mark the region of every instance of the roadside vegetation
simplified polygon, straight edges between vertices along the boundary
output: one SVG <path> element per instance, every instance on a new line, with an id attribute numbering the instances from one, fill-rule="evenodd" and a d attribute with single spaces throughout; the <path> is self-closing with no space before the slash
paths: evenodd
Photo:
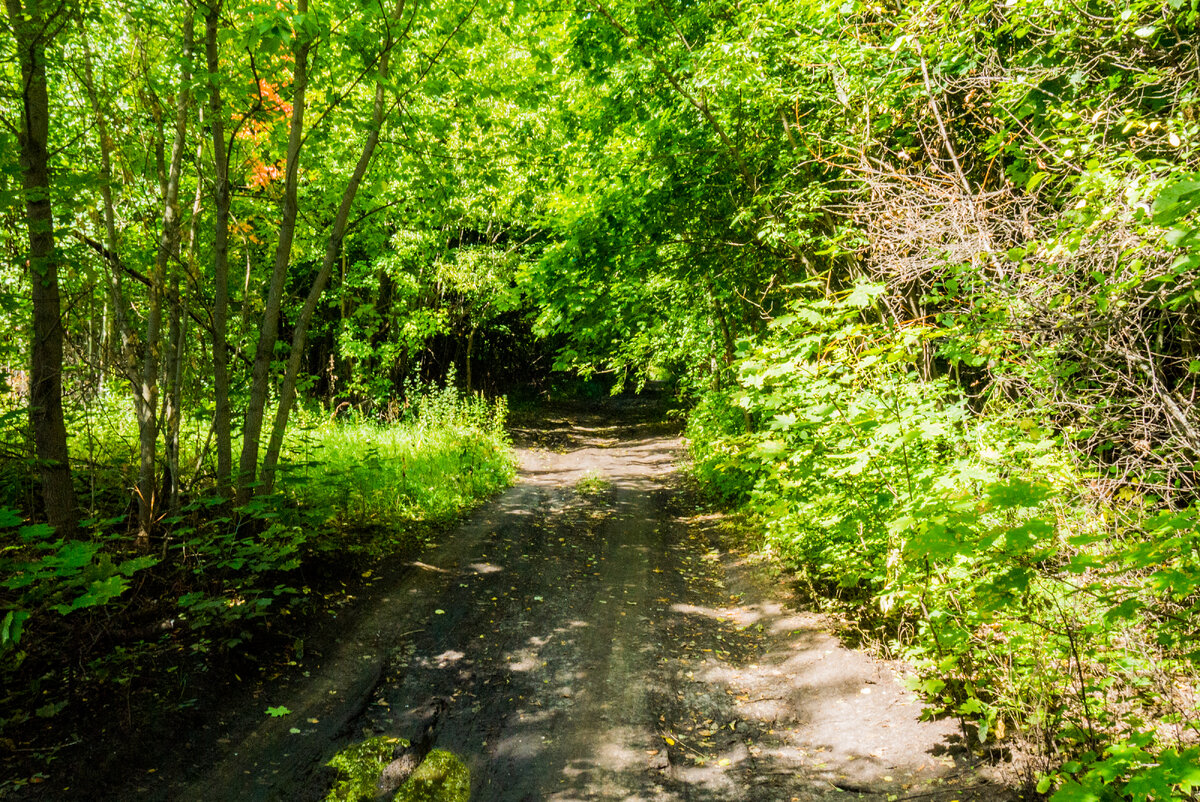
<path id="1" fill-rule="evenodd" d="M 10 782 L 16 786 L 39 779 L 60 750 L 97 735 L 97 728 L 142 730 L 148 717 L 158 719 L 197 703 L 205 672 L 270 670 L 304 656 L 306 631 L 314 613 L 339 604 L 360 580 L 378 571 L 381 557 L 418 554 L 426 540 L 464 511 L 510 483 L 515 469 L 504 430 L 506 405 L 447 388 L 417 388 L 395 420 L 365 418 L 352 411 L 340 415 L 316 408 L 302 410 L 287 440 L 276 490 L 233 510 L 210 490 L 184 494 L 178 511 L 159 522 L 161 534 L 150 547 L 140 546 L 123 532 L 130 515 L 128 496 L 116 493 L 96 499 L 79 535 L 66 541 L 45 524 L 27 523 L 9 507 L 0 513 L 0 600 L 3 606 L 0 739 L 25 745 L 8 759 L 29 767 Z M 108 489 L 137 474 L 136 453 L 126 438 L 132 426 L 116 412 L 98 407 L 90 421 L 92 474 L 107 478 Z M 212 467 L 201 454 L 202 439 L 184 440 L 182 454 L 199 463 L 199 475 Z"/>

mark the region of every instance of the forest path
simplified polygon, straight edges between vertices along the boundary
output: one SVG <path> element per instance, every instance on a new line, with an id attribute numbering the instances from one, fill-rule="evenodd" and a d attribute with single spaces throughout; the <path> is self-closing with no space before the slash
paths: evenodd
<path id="1" fill-rule="evenodd" d="M 628 403 L 614 412 L 542 411 L 536 423 L 516 431 L 522 470 L 518 484 L 474 514 L 376 599 L 307 678 L 273 690 L 263 703 L 289 707 L 291 715 L 265 721 L 232 743 L 201 779 L 170 794 L 173 799 L 321 799 L 329 776 L 318 767 L 342 745 L 377 733 L 414 737 L 417 715 L 435 696 L 448 700 L 434 746 L 455 752 L 471 768 L 472 800 L 804 800 L 849 799 L 996 800 L 1010 795 L 982 777 L 952 722 L 919 722 L 920 708 L 898 684 L 888 666 L 842 646 L 825 618 L 795 609 L 779 581 L 722 542 L 718 520 L 689 511 L 675 469 L 683 443 L 650 407 Z"/>

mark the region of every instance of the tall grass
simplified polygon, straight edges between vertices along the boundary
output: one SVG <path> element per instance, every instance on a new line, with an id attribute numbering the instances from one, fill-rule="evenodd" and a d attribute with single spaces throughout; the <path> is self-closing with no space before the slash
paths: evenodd
<path id="1" fill-rule="evenodd" d="M 511 482 L 515 471 L 504 427 L 508 411 L 505 399 L 490 401 L 479 395 L 463 394 L 450 383 L 444 387 L 414 385 L 408 388 L 407 397 L 378 415 L 333 411 L 316 406 L 297 408 L 282 453 L 275 500 L 307 512 L 324 512 L 324 519 L 340 528 L 381 525 L 401 521 L 446 521 Z M 137 424 L 128 394 L 114 389 L 68 411 L 72 460 L 80 502 L 86 515 L 118 527 L 116 519 L 132 513 L 135 503 L 129 489 L 136 483 L 138 464 Z M 16 409 L 1 417 L 0 446 L 0 507 L 27 511 L 32 505 L 31 457 L 24 434 L 25 410 Z M 211 494 L 215 471 L 208 409 L 184 415 L 180 435 L 180 464 L 186 506 Z M 242 445 L 236 431 L 233 444 L 235 455 Z"/>
<path id="2" fill-rule="evenodd" d="M 313 409 L 301 414 L 285 445 L 285 464 L 279 489 L 294 503 L 309 510 L 325 510 L 328 520 L 341 528 L 372 527 L 397 528 L 407 521 L 444 521 L 511 482 L 515 472 L 504 427 L 507 410 L 504 400 L 488 401 L 481 396 L 460 394 L 452 386 L 415 396 L 398 420 L 389 422 L 357 416 L 335 417 Z"/>

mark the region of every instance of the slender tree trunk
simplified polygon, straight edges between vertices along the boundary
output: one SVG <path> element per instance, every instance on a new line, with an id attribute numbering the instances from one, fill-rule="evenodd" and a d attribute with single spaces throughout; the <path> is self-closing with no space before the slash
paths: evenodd
<path id="1" fill-rule="evenodd" d="M 286 158 L 286 170 L 281 224 L 267 299 L 259 330 L 259 337 L 251 372 L 250 398 L 245 414 L 236 498 L 238 503 L 245 503 L 251 497 L 257 474 L 260 440 L 268 395 L 270 367 L 278 334 L 278 326 L 283 293 L 295 231 L 298 210 L 297 191 L 299 160 L 303 139 L 303 125 L 308 74 L 308 59 L 311 41 L 297 31 L 298 41 L 294 49 L 293 104 Z M 308 0 L 297 0 L 297 14 L 308 14 Z"/>
<path id="2" fill-rule="evenodd" d="M 726 309 L 717 295 L 711 277 L 707 283 L 708 292 L 721 333 L 723 346 L 723 365 L 718 374 L 716 388 L 720 390 L 731 375 L 736 356 L 736 347 L 733 332 Z M 753 431 L 753 421 L 748 409 L 743 408 L 742 412 L 744 425 L 747 432 Z"/>
<path id="3" fill-rule="evenodd" d="M 372 124 L 372 128 L 343 194 L 337 215 L 328 239 L 322 266 L 312 285 L 294 328 L 290 351 L 268 447 L 263 462 L 261 481 L 262 492 L 269 492 L 272 487 L 289 415 L 295 400 L 295 390 L 306 341 L 307 331 L 341 249 L 350 211 L 359 187 L 371 161 L 378 142 L 384 114 L 384 86 L 381 80 L 376 87 Z"/>
<path id="4" fill-rule="evenodd" d="M 165 386 L 163 416 L 164 426 L 164 450 L 165 464 L 163 480 L 163 490 L 168 510 L 173 514 L 178 512 L 180 500 L 179 493 L 179 447 L 181 416 L 181 393 L 186 342 L 186 322 L 181 313 L 180 280 L 176 271 L 170 279 L 169 298 L 168 348 L 164 364 L 164 378 Z"/>
<path id="5" fill-rule="evenodd" d="M 150 280 L 145 348 L 140 381 L 135 390 L 136 407 L 139 429 L 138 540 L 145 543 L 150 536 L 160 501 L 157 480 L 157 466 L 159 370 L 162 354 L 162 311 L 167 272 L 172 256 L 177 253 L 180 234 L 180 218 L 178 196 L 190 105 L 191 59 L 193 51 L 193 15 L 189 8 L 184 21 L 183 44 L 184 72 L 177 97 L 174 137 L 168 170 L 164 184 L 163 219 L 154 268 Z"/>
<path id="6" fill-rule="evenodd" d="M 478 323 L 472 323 L 467 342 L 465 357 L 465 389 L 469 394 L 473 389 L 473 379 L 472 374 L 473 354 L 475 337 L 478 327 Z"/>
<path id="7" fill-rule="evenodd" d="M 103 207 L 105 238 L 108 254 L 105 260 L 108 267 L 108 302 L 112 308 L 112 320 L 105 324 L 111 328 L 113 347 L 113 358 L 121 374 L 131 383 L 135 382 L 136 370 L 134 362 L 134 336 L 127 323 L 122 272 L 119 257 L 119 248 L 112 189 L 112 169 L 107 114 L 95 88 L 92 65 L 92 52 L 85 28 L 82 37 L 83 45 L 85 88 L 94 112 L 101 162 L 101 174 L 100 191 Z"/>
<path id="8" fill-rule="evenodd" d="M 369 167 L 381 133 L 385 112 L 385 84 L 388 77 L 391 50 L 395 41 L 390 35 L 380 59 L 379 79 L 376 84 L 370 132 L 344 191 L 334 223 L 330 232 L 321 268 L 312 285 L 295 325 L 286 369 L 280 392 L 279 402 L 263 464 L 261 477 L 263 492 L 269 492 L 272 488 L 289 416 L 295 401 L 296 385 L 311 320 L 341 251 L 350 212 L 358 190 Z M 404 10 L 404 0 L 397 0 L 391 18 L 393 22 L 400 20 Z M 342 265 L 344 282 L 345 260 L 343 252 Z M 330 380 L 332 386 L 332 370 Z"/>
<path id="9" fill-rule="evenodd" d="M 212 311 L 213 339 L 212 354 L 215 410 L 213 427 L 216 444 L 216 481 L 218 492 L 230 498 L 233 492 L 232 463 L 232 417 L 229 397 L 230 391 L 228 342 L 229 273 L 228 244 L 230 205 L 228 150 L 225 139 L 224 108 L 220 90 L 219 75 L 220 66 L 217 37 L 219 31 L 222 0 L 212 0 L 207 8 L 205 44 L 209 91 L 209 121 L 213 148 L 215 212 L 213 250 L 214 298 Z"/>
<path id="10" fill-rule="evenodd" d="M 180 438 L 183 377 L 187 351 L 188 319 L 183 315 L 179 271 L 172 273 L 170 296 L 171 310 L 169 340 L 172 346 L 164 372 L 167 383 L 165 411 L 164 416 L 167 428 L 165 439 L 166 473 L 164 483 L 170 512 L 173 516 L 180 512 L 182 480 L 180 461 Z M 197 259 L 199 225 L 203 209 L 203 184 L 200 177 L 200 167 L 203 157 L 203 140 L 196 147 L 195 160 L 197 179 L 189 223 L 186 266 L 189 271 L 194 271 Z M 203 125 L 203 109 L 200 109 L 199 120 Z"/>
<path id="11" fill-rule="evenodd" d="M 30 244 L 29 260 L 33 314 L 30 389 L 30 414 L 36 456 L 41 470 L 43 500 L 48 521 L 62 537 L 74 535 L 78 526 L 78 511 L 71 475 L 62 400 L 63 331 L 49 177 L 49 128 L 50 118 L 45 57 L 46 44 L 54 38 L 66 9 L 63 3 L 45 4 L 32 2 L 23 8 L 21 0 L 4 0 L 17 47 L 22 79 L 22 120 L 19 141 L 27 226 Z"/>

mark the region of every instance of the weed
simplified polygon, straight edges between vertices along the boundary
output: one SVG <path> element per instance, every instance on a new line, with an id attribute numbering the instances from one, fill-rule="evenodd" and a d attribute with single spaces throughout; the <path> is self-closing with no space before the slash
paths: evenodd
<path id="1" fill-rule="evenodd" d="M 596 471 L 587 471 L 575 484 L 575 489 L 577 493 L 583 496 L 596 496 L 601 495 L 608 491 L 611 487 L 611 482 Z"/>

